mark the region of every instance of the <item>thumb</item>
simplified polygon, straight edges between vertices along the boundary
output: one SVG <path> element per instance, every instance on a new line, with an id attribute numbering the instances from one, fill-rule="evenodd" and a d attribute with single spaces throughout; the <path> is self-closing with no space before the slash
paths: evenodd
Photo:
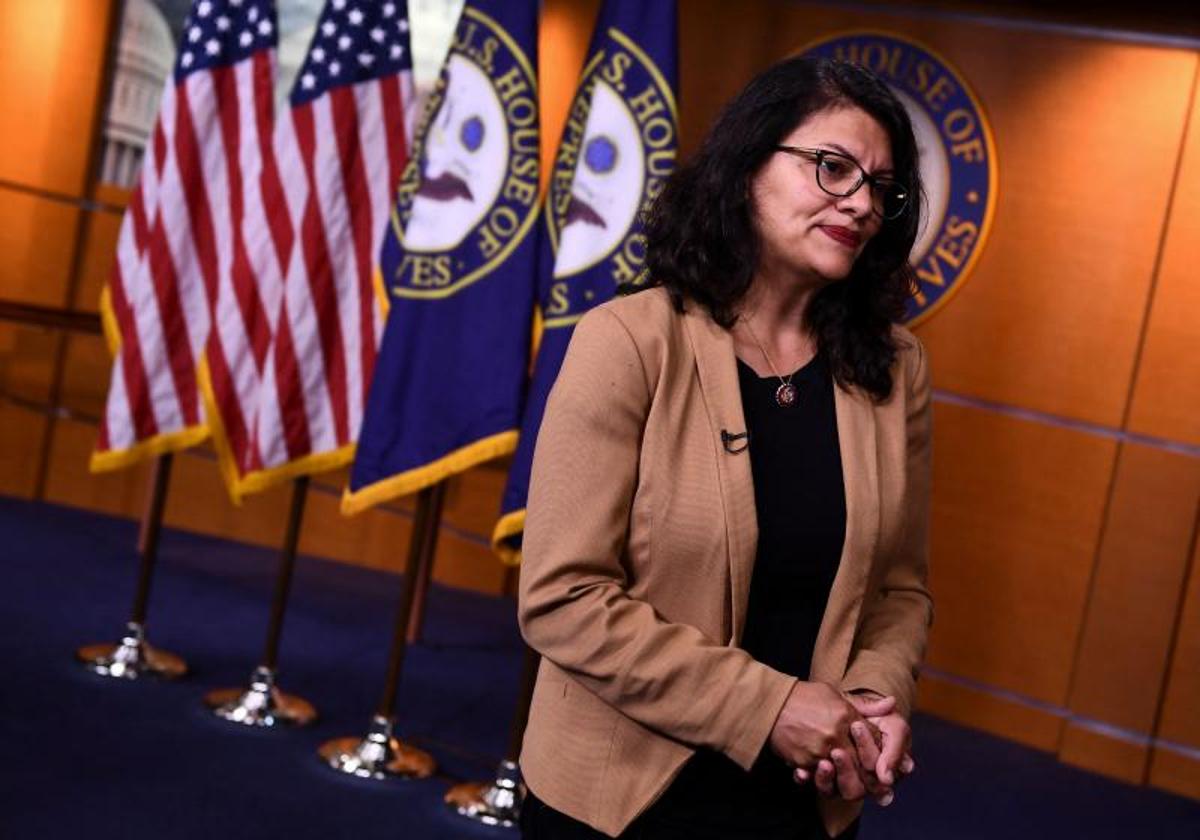
<path id="1" fill-rule="evenodd" d="M 896 699 L 891 696 L 876 698 L 868 696 L 851 694 L 849 699 L 858 712 L 865 717 L 876 717 L 885 716 L 893 712 L 896 706 Z"/>

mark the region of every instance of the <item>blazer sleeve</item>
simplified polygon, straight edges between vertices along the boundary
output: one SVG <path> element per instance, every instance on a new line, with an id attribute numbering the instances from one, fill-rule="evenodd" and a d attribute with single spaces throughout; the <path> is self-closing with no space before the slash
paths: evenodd
<path id="1" fill-rule="evenodd" d="M 876 590 L 868 595 L 863 617 L 852 650 L 849 665 L 841 686 L 844 691 L 867 690 L 896 697 L 899 711 L 906 717 L 911 716 L 919 667 L 924 655 L 928 631 L 933 619 L 933 602 L 927 586 L 930 495 L 931 487 L 931 387 L 926 354 L 918 339 L 913 338 L 916 358 L 906 401 L 906 457 L 905 518 L 896 550 L 887 558 Z"/>
<path id="2" fill-rule="evenodd" d="M 630 597 L 622 562 L 637 483 L 641 437 L 651 401 L 650 386 L 634 339 L 618 316 L 600 307 L 579 321 L 549 400 L 535 449 L 523 544 L 518 616 L 526 642 L 603 701 L 639 723 L 684 743 L 720 750 L 748 769 L 761 751 L 796 679 L 759 663 L 741 649 L 717 644 L 690 625 L 666 621 L 650 603 Z"/>

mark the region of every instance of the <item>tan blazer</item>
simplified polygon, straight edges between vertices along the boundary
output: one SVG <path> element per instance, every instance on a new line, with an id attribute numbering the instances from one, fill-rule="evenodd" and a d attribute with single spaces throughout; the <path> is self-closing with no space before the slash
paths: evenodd
<path id="1" fill-rule="evenodd" d="M 732 337 L 694 303 L 683 316 L 675 312 L 664 289 L 652 289 L 599 306 L 580 320 L 548 403 L 533 462 L 520 583 L 519 620 L 527 642 L 543 655 L 520 760 L 525 780 L 538 797 L 556 809 L 616 837 L 665 790 L 698 745 L 720 750 L 746 769 L 755 762 L 795 680 L 758 662 L 739 647 L 756 551 L 757 525 L 749 454 L 727 453 L 720 433 L 745 431 Z M 930 418 L 928 370 L 923 349 L 911 332 L 895 327 L 900 344 L 893 393 L 885 403 L 834 387 L 847 508 L 844 550 L 815 647 L 810 678 L 847 690 L 868 689 L 895 696 L 908 715 L 933 608 L 926 586 Z M 838 834 L 859 814 L 859 804 L 822 800 L 822 815 L 830 834 Z"/>

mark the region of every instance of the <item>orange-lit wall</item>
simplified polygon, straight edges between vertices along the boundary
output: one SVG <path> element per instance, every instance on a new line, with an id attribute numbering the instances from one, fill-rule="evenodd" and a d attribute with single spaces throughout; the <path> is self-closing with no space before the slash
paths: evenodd
<path id="1" fill-rule="evenodd" d="M 933 557 L 937 616 L 920 699 L 925 710 L 1042 748 L 1086 768 L 1200 797 L 1200 550 L 1196 536 L 1200 489 L 1200 189 L 1198 52 L 936 15 L 867 13 L 786 0 L 684 0 L 681 9 L 681 135 L 685 153 L 695 146 L 716 111 L 752 74 L 818 36 L 856 27 L 889 30 L 931 45 L 971 83 L 992 123 L 1000 172 L 995 224 L 973 273 L 953 300 L 917 329 L 932 354 L 936 389 Z M 0 179 L 73 197 L 87 196 L 86 166 L 96 122 L 110 4 L 16 0 L 0 5 L 0 29 L 31 34 L 0 57 L 0 87 L 17 93 L 0 102 Z M 0 186 L 0 297 L 93 310 L 111 258 L 119 218 Z M 96 429 L 80 419 L 51 421 L 7 399 L 0 401 L 0 492 L 31 497 L 43 474 L 45 499 L 131 516 L 139 513 L 147 470 L 91 477 L 85 467 Z M 279 540 L 287 500 L 285 487 L 231 508 L 210 455 L 196 453 L 180 457 L 168 510 L 169 524 L 269 545 Z M 486 547 L 504 478 L 502 463 L 453 479 L 434 576 L 443 581 L 498 592 L 506 575 Z M 379 568 L 399 569 L 409 534 L 405 503 L 346 521 L 336 511 L 341 476 L 332 475 L 310 501 L 301 550 Z M 546 159 L 553 152 L 599 0 L 546 0 L 540 53 Z M 0 324 L 0 391 L 33 403 L 48 399 L 59 339 L 52 333 Z M 66 342 L 62 402 L 81 415 L 98 415 L 107 381 L 107 358 L 100 338 L 76 336 Z M 77 238 L 83 255 L 74 281 L 69 277 Z"/>

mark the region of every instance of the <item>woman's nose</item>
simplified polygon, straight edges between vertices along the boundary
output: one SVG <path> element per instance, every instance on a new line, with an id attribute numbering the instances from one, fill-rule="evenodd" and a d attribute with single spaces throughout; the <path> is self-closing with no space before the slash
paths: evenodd
<path id="1" fill-rule="evenodd" d="M 872 212 L 870 189 L 868 185 L 862 184 L 852 195 L 840 197 L 836 203 L 839 209 L 849 213 L 856 218 L 866 218 Z"/>

